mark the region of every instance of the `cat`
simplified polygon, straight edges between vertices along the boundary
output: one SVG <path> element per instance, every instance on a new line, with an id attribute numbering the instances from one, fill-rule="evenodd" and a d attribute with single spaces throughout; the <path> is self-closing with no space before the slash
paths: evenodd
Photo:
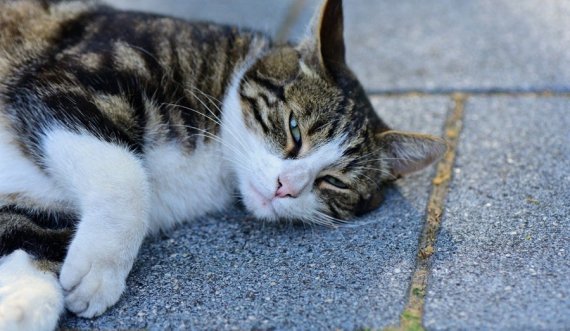
<path id="1" fill-rule="evenodd" d="M 229 206 L 238 193 L 244 207 L 257 218 L 272 221 L 286 219 L 328 225 L 344 222 L 380 206 L 384 184 L 430 164 L 446 153 L 446 142 L 433 136 L 391 130 L 375 112 L 361 85 L 346 63 L 342 0 L 324 0 L 316 13 L 306 38 L 298 43 L 274 43 L 264 33 L 209 23 L 198 23 L 144 13 L 120 11 L 93 1 L 63 0 L 1 0 L 0 13 L 0 257 L 0 330 L 54 330 L 64 308 L 84 318 L 96 317 L 118 301 L 125 288 L 125 281 L 145 236 Z"/>

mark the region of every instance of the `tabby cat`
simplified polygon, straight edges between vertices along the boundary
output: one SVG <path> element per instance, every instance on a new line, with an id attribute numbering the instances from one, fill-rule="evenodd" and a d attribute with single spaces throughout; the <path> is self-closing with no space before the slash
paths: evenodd
<path id="1" fill-rule="evenodd" d="M 246 209 L 259 219 L 272 220 L 285 219 L 332 225 L 374 209 L 381 203 L 383 183 L 424 167 L 443 155 L 447 145 L 437 137 L 393 131 L 377 116 L 361 85 L 345 63 L 342 0 L 323 0 L 307 38 L 298 44 L 275 44 L 263 33 L 208 23 L 192 23 L 168 17 L 113 9 L 93 1 L 35 0 L 0 0 L 0 256 L 0 330 L 53 330 L 64 308 L 87 319 L 98 315 L 117 302 L 125 288 L 125 281 L 145 235 L 224 208 L 239 194 Z"/>

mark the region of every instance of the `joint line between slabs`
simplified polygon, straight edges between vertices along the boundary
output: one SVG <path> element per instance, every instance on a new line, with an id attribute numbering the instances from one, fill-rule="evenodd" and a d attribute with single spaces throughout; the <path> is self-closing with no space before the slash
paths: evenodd
<path id="1" fill-rule="evenodd" d="M 562 90 L 415 90 L 367 90 L 366 92 L 369 96 L 388 97 L 417 97 L 440 96 L 448 96 L 452 98 L 457 95 L 462 95 L 466 97 L 475 96 L 502 97 L 500 96 L 521 97 L 563 97 L 570 98 L 570 91 Z"/>
<path id="2" fill-rule="evenodd" d="M 428 202 L 425 221 L 419 243 L 416 264 L 408 294 L 408 301 L 400 318 L 400 330 L 424 330 L 422 321 L 424 312 L 425 298 L 427 291 L 428 279 L 431 269 L 432 257 L 435 252 L 436 242 L 441 223 L 441 219 L 443 212 L 455 161 L 458 144 L 462 128 L 465 106 L 468 95 L 460 93 L 456 93 L 451 96 L 454 104 L 447 116 L 444 134 L 449 146 L 447 153 L 437 166 L 436 174 L 432 181 L 432 190 Z"/>

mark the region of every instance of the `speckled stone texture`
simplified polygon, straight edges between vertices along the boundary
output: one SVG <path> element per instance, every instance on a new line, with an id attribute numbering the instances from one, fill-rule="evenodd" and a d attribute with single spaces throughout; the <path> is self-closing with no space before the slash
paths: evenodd
<path id="1" fill-rule="evenodd" d="M 267 0 L 233 0 L 229 1 L 223 0 L 148 0 L 103 0 L 107 3 L 117 8 L 150 12 L 163 14 L 186 19 L 211 21 L 219 23 L 236 25 L 245 28 L 252 28 L 267 32 L 274 35 L 278 32 L 278 30 L 285 22 L 289 9 L 295 0 L 285 0 L 271 1 L 270 7 Z"/>
<path id="2" fill-rule="evenodd" d="M 458 157 L 437 247 L 426 307 L 425 324 L 429 330 L 568 330 L 570 323 L 570 207 L 570 98 L 495 97 L 491 98 L 471 98 L 466 107 L 465 125 L 458 151 Z"/>
<path id="3" fill-rule="evenodd" d="M 570 76 L 570 1 L 558 0 L 471 0 L 467 1 L 447 0 L 413 0 L 399 1 L 377 0 L 346 1 L 348 59 L 355 66 L 356 72 L 370 90 L 391 90 L 422 89 L 437 90 L 460 89 L 478 90 L 497 89 L 537 89 L 570 90 Z"/>

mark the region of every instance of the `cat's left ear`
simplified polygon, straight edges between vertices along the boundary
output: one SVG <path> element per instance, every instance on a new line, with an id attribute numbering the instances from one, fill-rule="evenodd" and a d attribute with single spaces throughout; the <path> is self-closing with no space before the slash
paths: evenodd
<path id="1" fill-rule="evenodd" d="M 391 174 L 396 177 L 408 174 L 422 169 L 443 157 L 447 150 L 448 146 L 445 140 L 434 136 L 415 133 L 402 132 L 390 130 L 377 135 L 377 140 L 381 148 L 382 153 L 381 158 L 383 158 L 388 162 Z"/>
<path id="2" fill-rule="evenodd" d="M 344 28 L 343 7 L 342 0 L 323 0 L 320 10 L 313 19 L 312 28 L 313 47 L 320 64 L 328 73 L 333 74 L 341 68 L 346 67 L 344 33 Z"/>

